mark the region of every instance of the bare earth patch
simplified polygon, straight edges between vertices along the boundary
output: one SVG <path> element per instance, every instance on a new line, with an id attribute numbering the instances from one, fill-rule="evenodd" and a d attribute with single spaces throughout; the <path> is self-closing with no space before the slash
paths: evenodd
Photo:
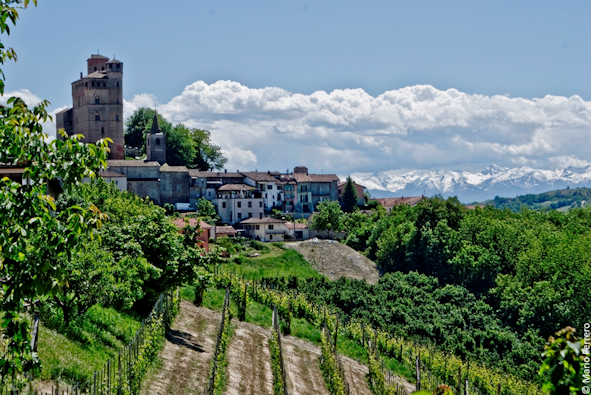
<path id="1" fill-rule="evenodd" d="M 322 274 L 333 280 L 343 277 L 355 279 L 364 279 L 369 283 L 373 284 L 378 281 L 380 273 L 376 267 L 375 263 L 357 251 L 337 241 L 327 240 L 311 239 L 303 242 L 285 243 L 285 247 L 294 249 L 298 252 L 317 270 Z"/>
<path id="2" fill-rule="evenodd" d="M 319 347 L 300 339 L 290 336 L 282 337 L 282 350 L 287 379 L 287 390 L 290 395 L 329 395 L 319 364 L 319 360 L 321 352 Z"/>
<path id="3" fill-rule="evenodd" d="M 350 392 L 351 394 L 366 395 L 371 395 L 371 391 L 368 384 L 366 377 L 369 371 L 368 367 L 350 358 L 344 356 L 340 356 L 345 372 L 345 376 L 349 384 Z"/>
<path id="4" fill-rule="evenodd" d="M 141 395 L 190 394 L 202 394 L 207 386 L 209 368 L 215 346 L 215 339 L 221 318 L 221 314 L 202 307 L 196 307 L 191 303 L 183 300 L 178 314 L 171 329 L 166 337 L 166 342 L 159 355 L 160 365 L 158 370 L 150 374 L 143 384 Z"/>
<path id="5" fill-rule="evenodd" d="M 268 346 L 268 341 L 271 335 L 270 330 L 253 324 L 233 320 L 233 325 L 235 326 L 234 333 L 228 347 L 227 353 L 228 357 L 228 377 L 226 391 L 225 393 L 229 395 L 256 395 L 273 394 L 273 377 L 270 362 L 270 354 Z"/>

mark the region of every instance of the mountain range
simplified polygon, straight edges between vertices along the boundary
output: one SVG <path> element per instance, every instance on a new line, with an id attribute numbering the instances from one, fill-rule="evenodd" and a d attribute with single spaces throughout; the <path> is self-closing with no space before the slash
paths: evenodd
<path id="1" fill-rule="evenodd" d="M 385 171 L 377 173 L 355 173 L 351 175 L 352 179 L 367 188 L 371 196 L 375 198 L 401 196 L 431 196 L 439 194 L 444 197 L 457 196 L 460 201 L 464 203 L 483 201 L 497 196 L 504 197 L 514 197 L 519 195 L 540 193 L 546 191 L 566 188 L 591 187 L 591 166 L 549 170 L 535 169 L 529 167 L 509 168 L 496 166 L 494 164 L 477 173 L 459 170 L 415 170 L 406 172 L 398 170 Z"/>

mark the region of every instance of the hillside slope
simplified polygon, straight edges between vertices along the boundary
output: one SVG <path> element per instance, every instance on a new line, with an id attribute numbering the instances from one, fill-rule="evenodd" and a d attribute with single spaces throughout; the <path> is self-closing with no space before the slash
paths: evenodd
<path id="1" fill-rule="evenodd" d="M 363 279 L 372 284 L 378 281 L 380 273 L 374 262 L 369 259 L 357 251 L 337 241 L 327 240 L 311 239 L 303 242 L 289 243 L 284 244 L 288 248 L 292 248 L 303 255 L 304 259 L 310 263 L 317 271 L 333 280 L 343 277 L 355 279 Z"/>

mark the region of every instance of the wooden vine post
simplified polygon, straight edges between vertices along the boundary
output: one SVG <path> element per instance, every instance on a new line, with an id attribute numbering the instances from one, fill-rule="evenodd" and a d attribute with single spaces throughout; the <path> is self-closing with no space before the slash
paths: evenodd
<path id="1" fill-rule="evenodd" d="M 416 387 L 417 391 L 420 391 L 421 389 L 421 381 L 420 364 L 421 366 L 420 357 L 420 351 L 419 349 L 418 354 L 416 357 Z"/>

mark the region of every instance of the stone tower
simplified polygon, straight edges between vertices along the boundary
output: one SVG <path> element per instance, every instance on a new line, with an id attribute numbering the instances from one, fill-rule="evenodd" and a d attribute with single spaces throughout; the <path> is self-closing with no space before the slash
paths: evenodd
<path id="1" fill-rule="evenodd" d="M 157 113 L 155 113 L 153 121 L 150 132 L 146 136 L 146 151 L 147 157 L 146 161 L 156 161 L 163 165 L 166 161 L 166 136 L 161 132 L 158 121 Z"/>
<path id="2" fill-rule="evenodd" d="M 109 159 L 124 159 L 123 105 L 122 88 L 123 62 L 100 55 L 92 55 L 87 61 L 87 75 L 80 74 L 80 79 L 72 83 L 72 89 L 73 107 L 56 114 L 56 129 L 64 129 L 69 134 L 80 134 L 84 135 L 83 142 L 92 143 L 107 137 L 114 141 L 108 145 L 110 149 Z"/>

